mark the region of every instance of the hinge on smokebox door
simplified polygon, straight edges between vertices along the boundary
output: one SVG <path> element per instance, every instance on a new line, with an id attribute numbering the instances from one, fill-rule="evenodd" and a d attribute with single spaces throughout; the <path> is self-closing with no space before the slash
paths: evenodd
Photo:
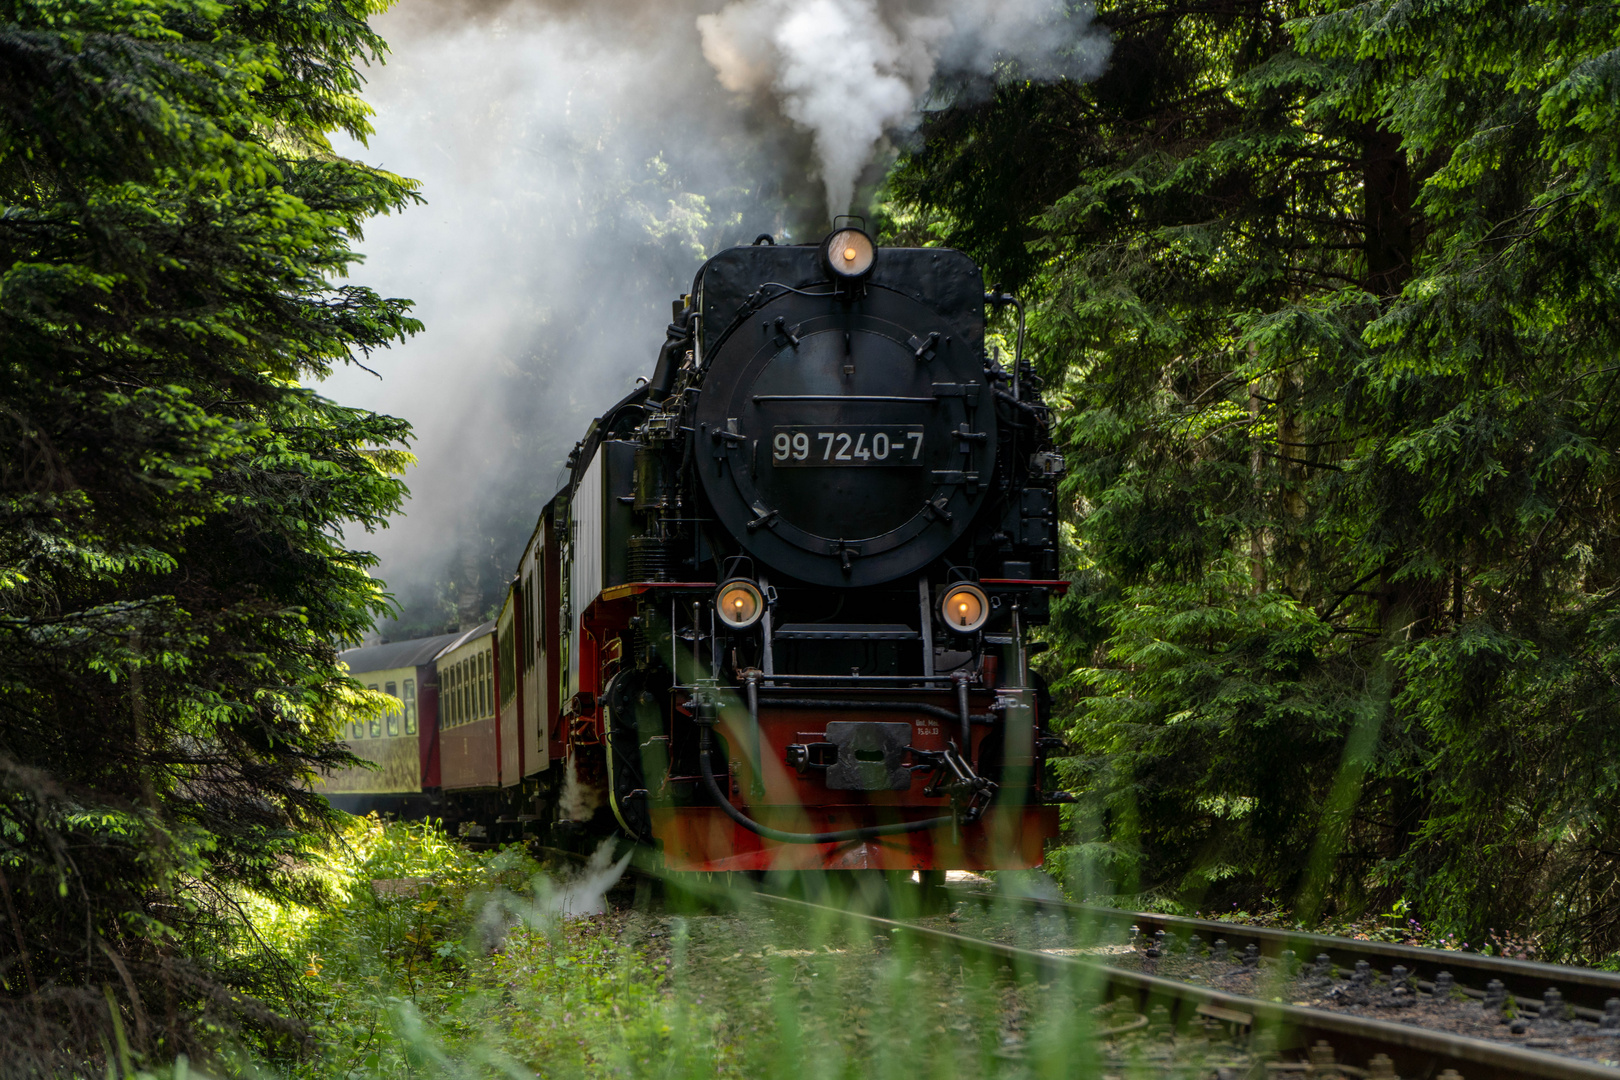
<path id="1" fill-rule="evenodd" d="M 934 484 L 955 485 L 965 485 L 966 493 L 971 496 L 977 494 L 980 477 L 978 471 L 950 470 L 932 470 L 931 475 Z"/>
<path id="2" fill-rule="evenodd" d="M 803 325 L 787 326 L 785 317 L 779 316 L 774 319 L 774 343 L 779 349 L 785 345 L 791 345 L 796 351 L 799 347 L 801 340 L 799 334 Z"/>
<path id="3" fill-rule="evenodd" d="M 945 398 L 958 397 L 964 399 L 965 404 L 970 406 L 977 405 L 979 396 L 982 386 L 974 383 L 959 384 L 953 383 L 933 383 L 932 388 L 932 393 L 935 398 Z"/>
<path id="4" fill-rule="evenodd" d="M 740 445 L 746 441 L 746 437 L 737 431 L 738 423 L 738 418 L 727 418 L 725 428 L 715 427 L 708 432 L 710 438 L 713 457 L 718 461 L 724 461 L 731 446 Z"/>
<path id="5" fill-rule="evenodd" d="M 952 437 L 959 441 L 959 452 L 964 454 L 971 453 L 973 443 L 983 443 L 987 441 L 988 433 L 972 431 L 968 424 L 964 421 L 956 430 L 952 432 Z"/>
<path id="6" fill-rule="evenodd" d="M 949 343 L 949 337 L 943 338 L 938 332 L 931 332 L 925 340 L 913 335 L 908 338 L 907 345 L 913 349 L 914 357 L 919 363 L 931 362 L 937 354 L 940 345 Z"/>

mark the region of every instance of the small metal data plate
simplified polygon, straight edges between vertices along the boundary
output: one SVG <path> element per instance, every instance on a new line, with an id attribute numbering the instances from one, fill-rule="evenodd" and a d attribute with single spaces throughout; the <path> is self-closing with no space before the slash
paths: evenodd
<path id="1" fill-rule="evenodd" d="M 827 787 L 836 790 L 908 790 L 912 776 L 906 764 L 907 748 L 913 736 L 912 724 L 906 723 L 835 721 L 827 724 L 825 740 L 837 747 L 837 759 L 827 769 Z"/>

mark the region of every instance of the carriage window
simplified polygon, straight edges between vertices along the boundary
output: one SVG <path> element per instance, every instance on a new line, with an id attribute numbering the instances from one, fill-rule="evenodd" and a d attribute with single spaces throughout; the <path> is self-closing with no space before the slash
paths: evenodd
<path id="1" fill-rule="evenodd" d="M 396 707 L 390 710 L 385 720 L 387 733 L 390 737 L 397 737 L 400 733 L 400 710 Z M 385 692 L 390 696 L 398 700 L 398 683 L 390 681 L 385 684 Z"/>
<path id="2" fill-rule="evenodd" d="M 414 679 L 405 679 L 404 684 L 404 719 L 405 733 L 410 736 L 418 733 L 416 684 Z"/>
<path id="3" fill-rule="evenodd" d="M 494 710 L 493 659 L 493 651 L 487 651 L 482 654 L 483 684 L 483 698 L 485 715 L 493 715 Z"/>
<path id="4" fill-rule="evenodd" d="M 531 651 L 527 641 L 532 640 L 531 628 L 532 624 L 531 612 L 532 608 L 532 574 L 526 573 L 522 579 L 519 591 L 519 614 L 513 630 L 518 636 L 515 647 L 522 662 L 523 669 L 527 671 L 531 665 Z"/>
<path id="5" fill-rule="evenodd" d="M 381 737 L 381 718 L 374 716 L 369 719 L 369 725 L 370 737 L 375 738 Z M 368 684 L 368 689 L 375 692 L 379 689 L 378 684 Z"/>
<path id="6" fill-rule="evenodd" d="M 365 726 L 363 722 L 350 722 L 348 726 L 350 740 L 356 740 L 365 738 Z"/>
<path id="7" fill-rule="evenodd" d="M 523 628 L 525 641 L 524 645 L 525 669 L 532 669 L 535 661 L 535 647 L 538 636 L 538 621 L 536 614 L 538 607 L 535 586 L 535 573 L 531 570 L 527 577 L 524 599 L 525 603 Z"/>
<path id="8" fill-rule="evenodd" d="M 498 691 L 497 700 L 502 707 L 512 698 L 516 688 L 517 658 L 515 632 L 520 624 L 522 616 L 517 616 L 501 630 L 499 640 Z"/>

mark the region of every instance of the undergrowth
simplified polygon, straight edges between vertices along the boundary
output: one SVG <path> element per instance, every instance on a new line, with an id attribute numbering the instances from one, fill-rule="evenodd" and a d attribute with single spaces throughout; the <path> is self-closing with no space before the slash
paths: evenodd
<path id="1" fill-rule="evenodd" d="M 1093 986 L 1033 985 L 976 960 L 915 949 L 855 923 L 798 921 L 756 908 L 740 893 L 736 910 L 562 916 L 565 907 L 593 894 L 577 872 L 546 871 L 519 847 L 475 854 L 452 842 L 434 825 L 386 823 L 373 818 L 354 821 L 313 871 L 328 898 L 323 906 L 256 905 L 251 913 L 266 942 L 302 968 L 295 1008 L 309 1026 L 309 1052 L 296 1060 L 271 1063 L 245 1049 L 222 1063 L 223 1071 L 256 1080 L 467 1080 L 478 1078 L 717 1080 L 752 1077 L 858 1080 L 926 1074 L 962 1079 L 1072 1075 L 1074 1062 L 1095 1060 L 1092 1007 L 1102 1008 Z"/>
<path id="2" fill-rule="evenodd" d="M 253 916 L 267 942 L 302 965 L 302 1000 L 286 1003 L 309 1024 L 313 1052 L 294 1062 L 272 1066 L 243 1050 L 224 1063 L 228 1072 L 293 1080 L 390 1080 L 408 1077 L 468 1077 L 723 1076 L 723 1057 L 701 1024 L 692 1024 L 665 990 L 663 964 L 605 934 L 600 919 L 560 917 L 557 882 L 518 846 L 487 853 L 470 852 L 432 825 L 357 819 L 314 870 L 330 900 L 323 908 L 255 904 Z"/>

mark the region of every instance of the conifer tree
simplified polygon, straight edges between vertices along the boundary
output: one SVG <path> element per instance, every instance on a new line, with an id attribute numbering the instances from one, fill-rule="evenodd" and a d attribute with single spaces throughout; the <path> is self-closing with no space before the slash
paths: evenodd
<path id="1" fill-rule="evenodd" d="M 256 943 L 239 904 L 245 890 L 284 896 L 302 890 L 295 857 L 331 813 L 308 783 L 318 768 L 350 764 L 334 722 L 358 697 L 336 661 L 340 643 L 357 639 L 387 602 L 346 530 L 376 528 L 400 503 L 405 423 L 330 403 L 300 384 L 419 329 L 405 303 L 347 281 L 363 221 L 413 201 L 410 182 L 334 155 L 326 134 L 369 131 L 357 64 L 380 57 L 383 44 L 366 23 L 376 1 L 14 0 L 0 5 L 0 757 L 0 1073 L 84 1070 L 106 1045 L 155 1063 L 179 1052 L 206 1053 L 224 1031 L 286 1047 L 296 1043 L 297 1017 L 276 1014 L 261 999 L 288 975 L 285 962 Z"/>
<path id="2" fill-rule="evenodd" d="M 1552 950 L 1601 956 L 1620 946 L 1611 894 L 1620 871 L 1616 595 L 1620 533 L 1612 492 L 1620 406 L 1616 401 L 1620 27 L 1611 4 L 1471 1 L 1116 3 L 1098 5 L 1116 40 L 1110 71 L 1092 85 L 1018 86 L 933 119 L 893 185 L 912 226 L 964 247 L 1039 301 L 1032 329 L 1053 395 L 1063 400 L 1076 592 L 1062 608 L 1050 666 L 1068 692 L 1076 745 L 1071 781 L 1092 800 L 1070 868 L 1094 885 L 1172 893 L 1191 905 L 1280 899 L 1307 916 L 1333 906 L 1354 913 L 1404 897 L 1425 918 L 1476 936 L 1491 927 L 1537 930 Z"/>

